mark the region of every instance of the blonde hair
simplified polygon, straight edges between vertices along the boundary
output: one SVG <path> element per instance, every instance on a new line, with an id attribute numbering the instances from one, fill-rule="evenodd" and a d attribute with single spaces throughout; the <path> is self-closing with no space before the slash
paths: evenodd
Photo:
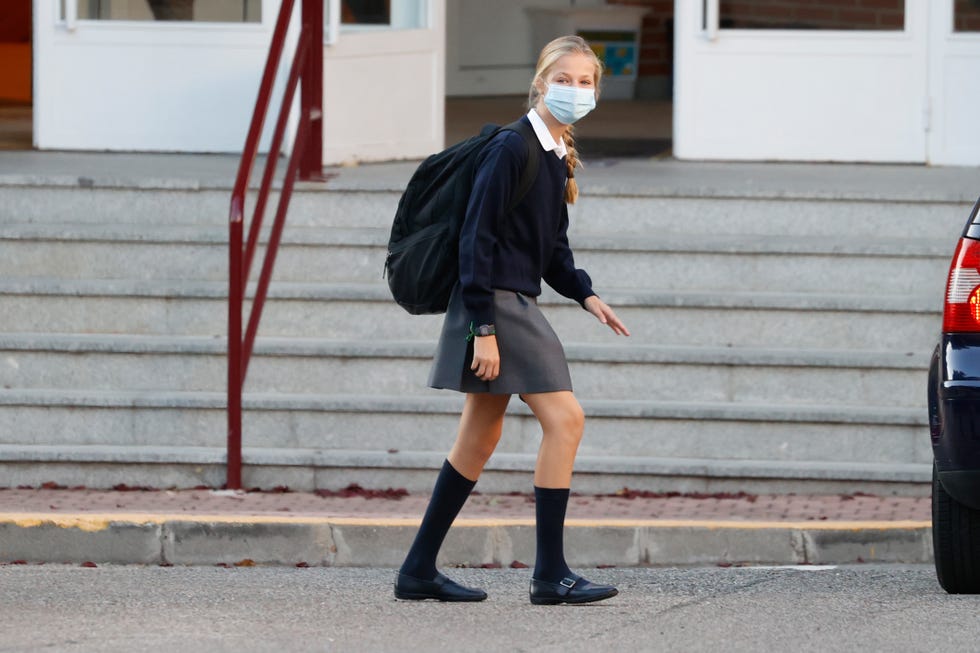
<path id="1" fill-rule="evenodd" d="M 543 48 L 539 56 L 534 77 L 531 83 L 528 99 L 528 108 L 535 108 L 541 96 L 541 91 L 538 87 L 539 79 L 543 82 L 550 71 L 561 58 L 570 54 L 582 54 L 591 59 L 595 66 L 594 83 L 597 100 L 602 74 L 602 64 L 586 41 L 579 36 L 569 35 L 554 39 Z M 567 149 L 566 163 L 568 170 L 568 179 L 565 190 L 565 201 L 570 204 L 575 203 L 578 196 L 578 187 L 573 174 L 580 163 L 575 146 L 573 127 L 569 125 L 563 135 L 563 140 Z"/>

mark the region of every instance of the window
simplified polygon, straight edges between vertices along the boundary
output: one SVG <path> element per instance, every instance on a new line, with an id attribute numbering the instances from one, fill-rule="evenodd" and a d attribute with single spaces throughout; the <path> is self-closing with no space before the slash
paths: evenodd
<path id="1" fill-rule="evenodd" d="M 954 32 L 980 32 L 980 0 L 955 0 L 954 7 Z"/>
<path id="2" fill-rule="evenodd" d="M 341 22 L 344 28 L 352 30 L 385 28 L 392 29 L 413 29 L 426 27 L 427 23 L 426 11 L 427 7 L 427 0 L 341 0 Z"/>
<path id="3" fill-rule="evenodd" d="M 101 20 L 149 21 L 175 21 L 253 23 L 261 22 L 261 0 L 78 0 L 78 19 Z M 64 2 L 62 2 L 62 16 L 64 16 Z"/>
<path id="4" fill-rule="evenodd" d="M 342 24 L 349 25 L 391 25 L 391 13 L 390 0 L 342 0 Z"/>
<path id="5" fill-rule="evenodd" d="M 853 0 L 845 3 L 840 0 L 720 0 L 720 28 L 725 29 L 846 30 L 900 31 L 904 29 L 905 15 L 905 0 Z"/>

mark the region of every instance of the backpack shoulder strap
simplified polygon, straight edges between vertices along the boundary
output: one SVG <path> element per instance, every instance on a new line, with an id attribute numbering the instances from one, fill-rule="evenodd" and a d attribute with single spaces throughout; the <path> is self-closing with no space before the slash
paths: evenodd
<path id="1" fill-rule="evenodd" d="M 501 130 L 508 130 L 517 132 L 523 137 L 528 149 L 528 159 L 521 176 L 519 185 L 510 203 L 508 212 L 512 212 L 525 197 L 536 179 L 538 173 L 541 148 L 538 138 L 530 124 L 526 121 L 520 119 L 501 128 Z"/>

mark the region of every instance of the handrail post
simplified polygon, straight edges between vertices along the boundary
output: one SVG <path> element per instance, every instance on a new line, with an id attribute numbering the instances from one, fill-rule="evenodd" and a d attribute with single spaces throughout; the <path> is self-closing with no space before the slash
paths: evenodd
<path id="1" fill-rule="evenodd" d="M 230 257 L 228 360 L 228 381 L 227 395 L 228 427 L 226 467 L 226 489 L 242 489 L 242 439 L 243 351 L 242 332 L 245 283 L 243 277 L 243 207 L 239 198 L 233 198 L 232 217 L 230 228 Z"/>
<path id="2" fill-rule="evenodd" d="M 324 4 L 323 0 L 302 0 L 302 21 L 304 33 L 308 31 L 310 39 L 310 46 L 307 52 L 301 83 L 301 120 L 308 119 L 310 123 L 309 140 L 299 167 L 299 179 L 305 181 L 318 181 L 324 179 L 322 168 L 323 134 L 323 42 Z"/>
<path id="3" fill-rule="evenodd" d="M 244 384 L 252 349 L 268 288 L 294 183 L 298 179 L 306 181 L 327 179 L 322 170 L 323 122 L 323 0 L 302 0 L 301 31 L 275 128 L 246 247 L 245 242 L 245 198 L 271 96 L 277 68 L 280 62 L 295 0 L 282 0 L 232 196 L 230 220 L 227 419 L 228 427 L 226 467 L 226 488 L 239 490 L 242 486 L 242 416 Z M 289 112 L 294 98 L 299 83 L 301 110 L 296 140 L 287 168 L 275 221 L 244 335 L 244 303 L 252 259 L 259 237 L 266 200 L 270 191 Z"/>

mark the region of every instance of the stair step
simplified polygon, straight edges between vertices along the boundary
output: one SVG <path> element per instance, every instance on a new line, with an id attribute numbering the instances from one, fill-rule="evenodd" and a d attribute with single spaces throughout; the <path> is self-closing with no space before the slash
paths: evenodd
<path id="1" fill-rule="evenodd" d="M 599 233 L 606 232 L 645 235 L 706 233 L 739 236 L 778 235 L 803 241 L 811 237 L 835 238 L 842 243 L 852 238 L 915 237 L 949 241 L 952 246 L 962 229 L 976 197 L 957 201 L 938 200 L 934 201 L 845 199 L 830 199 L 815 197 L 717 197 L 685 196 L 679 192 L 652 197 L 637 193 L 618 195 L 584 187 L 580 201 L 569 207 L 571 232 Z M 977 186 L 975 181 L 968 187 L 973 194 Z"/>
<path id="2" fill-rule="evenodd" d="M 952 244 L 943 240 L 883 238 L 842 240 L 838 237 L 815 236 L 804 238 L 781 236 L 658 235 L 582 235 L 573 240 L 579 265 L 585 267 L 597 282 L 614 287 L 644 287 L 653 282 L 663 289 L 768 290 L 812 292 L 859 283 L 863 292 L 941 294 L 945 281 Z M 0 239 L 0 275 L 7 278 L 53 276 L 71 279 L 167 279 L 226 280 L 228 275 L 227 233 L 214 227 L 140 227 L 133 225 L 49 225 L 27 224 L 11 226 Z M 276 279 L 287 282 L 314 279 L 363 283 L 380 281 L 386 253 L 388 228 L 337 229 L 294 228 L 286 231 L 276 265 Z"/>
<path id="3" fill-rule="evenodd" d="M 540 303 L 566 345 L 578 394 L 589 417 L 576 473 L 576 489 L 631 486 L 665 490 L 928 491 L 930 452 L 921 387 L 939 328 L 947 261 L 975 197 L 976 171 L 889 166 L 825 166 L 816 185 L 812 166 L 596 160 L 582 176 L 582 200 L 569 209 L 576 260 L 634 333 L 629 340 L 616 337 L 574 304 L 546 290 Z M 63 170 L 37 172 L 30 156 L 22 166 L 0 170 L 0 384 L 0 446 L 0 478 L 38 480 L 115 478 L 132 485 L 206 482 L 220 485 L 225 434 L 224 393 L 227 304 L 227 229 L 232 165 L 212 170 L 215 158 L 181 157 L 171 178 L 154 178 L 160 160 L 132 154 L 126 178 L 106 177 L 81 154 L 56 157 Z M 247 477 L 260 486 L 403 485 L 427 491 L 457 428 L 461 397 L 423 388 L 442 316 L 409 317 L 392 303 L 381 274 L 388 227 L 415 161 L 342 170 L 326 185 L 299 184 L 293 201 L 247 388 L 245 430 Z M 480 488 L 526 489 L 540 435 L 538 425 L 524 405 L 514 399 L 501 445 Z"/>
<path id="4" fill-rule="evenodd" d="M 599 289 L 634 334 L 630 342 L 717 346 L 910 351 L 932 350 L 940 324 L 942 296 L 743 292 L 694 292 Z M 105 333 L 197 335 L 221 335 L 227 333 L 227 288 L 220 282 L 130 281 L 125 280 L 71 281 L 44 279 L 14 280 L 0 280 L 0 332 Z M 401 339 L 409 331 L 414 339 L 436 341 L 441 328 L 442 316 L 409 316 L 392 302 L 384 284 L 308 284 L 273 282 L 262 320 L 261 335 L 376 340 Z M 571 302 L 546 291 L 540 302 L 563 342 L 610 343 L 617 338 Z"/>
<path id="5" fill-rule="evenodd" d="M 931 464 L 816 461 L 723 460 L 704 458 L 613 457 L 580 455 L 576 460 L 575 491 L 586 493 L 612 493 L 625 487 L 650 491 L 711 491 L 851 493 L 856 485 L 877 490 L 880 494 L 928 492 Z M 160 488 L 193 487 L 202 483 L 217 487 L 224 483 L 226 450 L 221 447 L 0 445 L 0 473 L 14 486 L 25 484 L 36 486 L 59 477 L 68 486 L 110 487 L 119 483 Z M 286 486 L 293 490 L 338 489 L 354 483 L 373 488 L 399 487 L 418 494 L 431 491 L 432 476 L 445 459 L 444 451 L 403 450 L 395 452 L 357 450 L 275 449 L 246 447 L 243 452 L 245 486 L 267 488 Z M 496 453 L 487 464 L 478 489 L 486 493 L 528 491 L 536 458 L 534 454 Z"/>
<path id="6" fill-rule="evenodd" d="M 607 232 L 581 231 L 583 241 L 576 249 L 610 250 L 620 252 L 664 253 L 777 254 L 867 256 L 947 257 L 952 254 L 949 234 L 939 238 L 889 236 L 888 232 L 842 239 L 839 234 L 824 235 L 780 234 L 672 233 L 623 234 L 622 228 Z M 216 245 L 227 249 L 228 231 L 227 226 L 112 223 L 49 223 L 31 222 L 6 224 L 0 241 L 16 243 L 109 243 L 113 244 Z M 339 227 L 295 226 L 285 229 L 282 236 L 282 245 L 323 245 L 378 246 L 387 244 L 390 225 L 367 227 Z M 259 242 L 267 243 L 269 227 L 266 223 Z"/>
<path id="7" fill-rule="evenodd" d="M 573 232 L 646 234 L 689 233 L 780 235 L 795 237 L 824 236 L 841 238 L 917 235 L 954 242 L 976 198 L 976 179 L 958 185 L 964 192 L 949 192 L 934 186 L 912 185 L 900 192 L 878 193 L 859 188 L 844 193 L 831 189 L 757 189 L 750 184 L 730 189 L 699 187 L 696 181 L 669 176 L 675 186 L 646 174 L 643 184 L 589 181 L 583 174 L 581 199 L 569 208 Z M 59 184 L 21 179 L 0 178 L 0 223 L 61 223 L 77 224 L 128 223 L 136 225 L 201 225 L 227 230 L 231 188 L 164 182 L 89 184 L 80 187 L 77 175 Z M 342 177 L 323 185 L 300 185 L 292 198 L 287 221 L 289 228 L 306 226 L 389 228 L 412 167 L 408 166 L 394 180 L 371 181 L 371 172 L 345 170 Z M 271 221 L 277 197 L 274 192 L 269 200 L 267 221 Z M 255 203 L 254 192 L 245 202 L 250 215 Z"/>
<path id="8" fill-rule="evenodd" d="M 896 164 L 845 164 L 717 162 L 635 159 L 606 159 L 590 161 L 587 157 L 588 171 L 583 176 L 593 193 L 651 197 L 672 196 L 723 198 L 800 198 L 804 199 L 929 202 L 974 201 L 977 170 L 969 167 L 931 167 Z M 0 167 L 0 187 L 51 187 L 168 189 L 222 189 L 230 193 L 239 161 L 238 155 L 191 155 L 148 153 L 36 152 L 11 152 Z M 392 190 L 404 187 L 419 161 L 400 161 L 359 166 L 328 169 L 337 175 L 326 182 L 329 189 L 339 191 Z M 324 189 L 324 183 L 300 184 L 297 189 Z M 277 163 L 277 180 L 285 169 L 283 160 Z M 260 156 L 254 172 L 264 165 Z M 258 184 L 258 176 L 253 174 L 252 187 Z"/>
<path id="9" fill-rule="evenodd" d="M 689 457 L 713 457 L 724 459 L 817 460 L 886 463 L 923 463 L 931 460 L 931 449 L 925 436 L 926 412 L 916 408 L 851 406 L 781 405 L 582 399 L 587 418 L 586 435 L 579 452 L 585 455 Z M 174 446 L 223 446 L 226 434 L 224 393 L 51 390 L 4 390 L 0 392 L 0 443 L 12 445 L 152 445 L 164 442 Z M 409 442 L 414 449 L 443 450 L 449 446 L 458 421 L 462 397 L 432 391 L 414 396 L 247 394 L 245 400 L 246 426 L 245 441 L 248 446 L 282 448 L 349 449 L 354 442 L 358 447 L 380 451 L 404 448 Z M 537 450 L 539 435 L 537 422 L 522 403 L 513 401 L 510 409 L 515 417 L 506 421 L 500 451 L 530 453 Z"/>
<path id="10" fill-rule="evenodd" d="M 929 353 L 814 351 L 632 345 L 604 345 L 569 343 L 565 347 L 576 391 L 582 398 L 603 399 L 685 400 L 694 392 L 701 401 L 917 406 L 925 410 L 922 379 L 928 367 Z M 224 338 L 151 336 L 0 334 L 0 387 L 21 389 L 66 388 L 159 390 L 178 387 L 184 390 L 219 391 L 225 387 L 227 372 L 226 342 Z M 435 343 L 410 341 L 350 342 L 303 339 L 259 339 L 256 344 L 248 379 L 249 391 L 322 394 L 353 393 L 410 394 L 425 386 Z"/>
<path id="11" fill-rule="evenodd" d="M 136 225 L 208 225 L 228 230 L 231 189 L 186 187 L 82 187 L 67 185 L 5 185 L 0 182 L 0 223 L 62 222 L 74 224 L 129 223 Z M 291 201 L 287 221 L 290 226 L 368 227 L 391 224 L 400 194 L 390 190 L 372 191 L 335 192 L 318 188 L 297 190 Z M 268 202 L 267 221 L 271 222 L 278 200 L 277 193 L 272 193 Z M 245 199 L 250 219 L 255 205 L 255 192 Z"/>
<path id="12" fill-rule="evenodd" d="M 846 350 L 812 350 L 790 349 L 598 344 L 569 343 L 564 346 L 570 360 L 617 363 L 648 363 L 847 368 L 919 369 L 928 364 L 929 352 L 902 352 Z M 0 333 L 0 351 L 47 353 L 172 354 L 194 354 L 225 355 L 226 339 L 197 336 L 148 336 L 125 334 Z M 431 358 L 436 343 L 414 340 L 367 341 L 363 340 L 340 341 L 316 338 L 279 338 L 259 337 L 253 350 L 256 355 L 292 357 L 314 357 Z"/>

